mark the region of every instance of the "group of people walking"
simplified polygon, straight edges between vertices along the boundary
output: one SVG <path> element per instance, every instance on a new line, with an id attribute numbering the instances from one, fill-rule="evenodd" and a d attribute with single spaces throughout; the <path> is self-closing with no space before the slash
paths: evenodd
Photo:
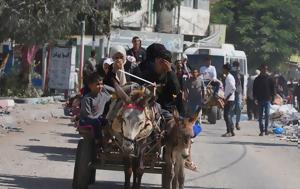
<path id="1" fill-rule="evenodd" d="M 232 65 L 228 64 L 223 65 L 223 70 L 224 82 L 218 80 L 216 68 L 212 64 L 212 60 L 208 55 L 203 65 L 200 69 L 191 69 L 188 65 L 188 59 L 185 55 L 173 64 L 172 53 L 166 49 L 164 45 L 155 43 L 151 45 L 146 50 L 141 47 L 142 42 L 139 37 L 133 37 L 132 41 L 133 47 L 126 51 L 124 47 L 120 46 L 115 46 L 111 47 L 109 57 L 102 60 L 101 64 L 97 64 L 95 51 L 92 51 L 89 59 L 84 63 L 84 88 L 83 92 L 84 96 L 81 108 L 81 114 L 80 118 L 82 124 L 90 124 L 96 127 L 103 122 L 105 122 L 106 115 L 109 111 L 107 105 L 110 100 L 109 96 L 103 85 L 115 87 L 115 83 L 121 86 L 131 81 L 141 84 L 145 84 L 139 77 L 150 82 L 157 84 L 157 103 L 160 114 L 167 118 L 171 116 L 172 110 L 176 107 L 182 116 L 188 117 L 192 115 L 198 108 L 202 106 L 205 93 L 205 87 L 209 82 L 214 88 L 214 97 L 218 94 L 219 90 L 224 86 L 225 97 L 224 118 L 226 125 L 226 133 L 222 136 L 227 137 L 235 136 L 235 130 L 241 130 L 240 123 L 244 90 L 244 81 L 240 71 L 240 64 L 236 61 Z M 271 103 L 275 97 L 274 83 L 267 73 L 268 67 L 265 65 L 261 65 L 255 76 L 251 76 L 248 81 L 247 90 L 247 100 L 248 114 L 249 118 L 258 118 L 260 131 L 260 136 L 267 135 L 268 121 Z M 233 119 L 233 115 L 237 115 L 234 123 Z M 101 134 L 97 134 L 98 138 L 101 138 Z M 201 115 L 199 119 L 201 122 Z"/>
<path id="2" fill-rule="evenodd" d="M 256 70 L 256 75 L 249 77 L 247 87 L 247 112 L 249 120 L 258 119 L 260 132 L 258 136 L 268 135 L 269 119 L 270 109 L 271 105 L 274 100 L 275 96 L 275 88 L 274 83 L 272 79 L 268 74 L 268 65 L 262 64 L 259 70 Z M 224 137 L 231 136 L 235 136 L 233 120 L 232 120 L 234 113 L 236 116 L 236 129 L 239 130 L 241 129 L 239 124 L 242 108 L 243 95 L 244 87 L 244 82 L 241 76 L 239 69 L 239 63 L 234 61 L 231 75 L 230 70 L 231 69 L 229 64 L 223 66 L 224 74 L 226 76 L 225 83 L 225 100 L 224 117 L 226 124 L 227 128 L 227 132 L 223 135 Z"/>
<path id="3" fill-rule="evenodd" d="M 224 118 L 226 125 L 227 132 L 222 136 L 227 137 L 235 136 L 235 132 L 234 131 L 236 127 L 237 131 L 241 129 L 240 124 L 239 126 L 241 115 L 242 109 L 242 105 L 244 86 L 244 81 L 242 76 L 240 72 L 240 66 L 239 62 L 233 62 L 232 66 L 232 68 L 230 64 L 225 64 L 223 67 L 223 73 L 225 77 L 225 91 L 224 89 L 225 95 Z M 235 114 L 236 116 L 236 121 L 234 126 L 233 117 Z"/>

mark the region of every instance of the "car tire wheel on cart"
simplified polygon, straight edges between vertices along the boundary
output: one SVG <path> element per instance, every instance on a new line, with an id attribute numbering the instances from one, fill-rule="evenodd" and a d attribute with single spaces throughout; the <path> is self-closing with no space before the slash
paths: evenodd
<path id="1" fill-rule="evenodd" d="M 162 166 L 162 188 L 165 189 L 167 188 L 166 179 L 167 175 L 166 174 L 166 166 L 164 166 L 166 165 Z"/>
<path id="2" fill-rule="evenodd" d="M 221 120 L 222 118 L 222 113 L 223 113 L 221 108 L 218 108 L 217 115 L 217 120 Z"/>
<path id="3" fill-rule="evenodd" d="M 91 186 L 93 184 L 95 184 L 96 180 L 96 169 L 92 168 L 91 169 L 90 182 Z M 93 146 L 92 153 L 92 162 L 95 162 L 96 160 L 96 147 L 95 145 L 91 145 Z"/>
<path id="4" fill-rule="evenodd" d="M 94 140 L 82 139 L 79 142 L 77 149 L 76 156 L 74 171 L 73 184 L 72 183 L 73 189 L 87 189 L 92 180 L 91 178 L 93 170 L 90 167 L 90 162 L 91 164 L 93 158 Z"/>
<path id="5" fill-rule="evenodd" d="M 218 115 L 218 107 L 216 106 L 212 106 L 214 107 L 210 107 L 212 108 L 208 110 L 208 115 L 207 113 L 208 118 L 208 122 L 211 124 L 216 124 L 217 119 Z"/>

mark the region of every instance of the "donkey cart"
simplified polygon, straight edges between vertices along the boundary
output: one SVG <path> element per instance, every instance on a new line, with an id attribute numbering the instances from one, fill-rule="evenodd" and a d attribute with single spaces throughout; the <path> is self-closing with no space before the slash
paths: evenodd
<path id="1" fill-rule="evenodd" d="M 220 120 L 222 117 L 222 111 L 224 108 L 224 93 L 220 88 L 216 98 L 214 95 L 214 90 L 212 84 L 211 86 L 211 82 L 209 82 L 205 88 L 204 102 L 203 106 L 204 114 L 207 115 L 207 121 L 211 124 L 216 124 L 217 120 Z"/>
<path id="2" fill-rule="evenodd" d="M 109 144 L 105 144 L 103 148 L 97 147 L 93 136 L 93 132 L 91 128 L 87 127 L 79 127 L 78 130 L 82 138 L 79 142 L 77 148 L 73 180 L 73 189 L 87 189 L 89 185 L 95 184 L 96 178 L 96 169 L 101 170 L 122 171 L 126 170 L 127 165 L 126 160 L 128 156 L 124 153 L 116 136 L 112 136 Z M 160 140 L 157 140 L 157 136 L 151 135 L 153 139 L 145 145 L 146 150 L 143 156 L 143 167 L 145 173 L 160 174 L 162 175 L 162 179 L 164 179 L 165 173 L 164 169 L 165 163 L 163 160 L 162 153 L 160 153 L 163 149 L 160 144 Z M 130 158 L 134 158 L 138 153 L 132 153 Z"/>
<path id="3" fill-rule="evenodd" d="M 110 110 L 107 115 L 108 123 L 103 127 L 103 139 L 101 145 L 95 143 L 93 126 L 78 126 L 79 133 L 82 137 L 78 144 L 74 171 L 73 185 L 73 189 L 87 189 L 90 184 L 95 184 L 96 169 L 105 170 L 124 171 L 125 175 L 124 189 L 140 189 L 142 177 L 144 173 L 162 174 L 162 178 L 163 188 L 169 189 L 184 188 L 184 159 L 189 157 L 191 139 L 194 135 L 193 126 L 199 115 L 200 109 L 190 118 L 181 118 L 175 108 L 172 117 L 167 122 L 163 116 L 156 117 L 155 105 L 152 101 L 155 99 L 153 93 L 143 86 L 135 84 L 122 87 L 116 86 L 116 90 L 120 99 L 114 99 L 111 103 Z M 133 184 L 131 188 L 130 177 L 133 176 Z"/>

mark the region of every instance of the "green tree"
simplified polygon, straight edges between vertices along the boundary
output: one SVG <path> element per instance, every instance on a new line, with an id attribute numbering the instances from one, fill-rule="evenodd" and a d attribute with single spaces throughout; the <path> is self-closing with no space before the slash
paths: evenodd
<path id="1" fill-rule="evenodd" d="M 61 39 L 72 34 L 80 34 L 81 29 L 80 24 L 80 20 L 85 20 L 87 24 L 86 28 L 87 34 L 91 34 L 94 29 L 92 27 L 95 22 L 96 29 L 96 34 L 104 34 L 109 32 L 110 13 L 110 9 L 114 3 L 124 12 L 130 12 L 139 10 L 141 7 L 141 0 L 70 0 L 62 0 L 58 1 L 52 0 L 0 0 L 0 21 L 1 25 L 0 30 L 0 41 L 6 40 L 10 38 L 21 44 L 29 45 L 42 44 L 53 41 L 57 39 Z M 165 0 L 167 1 L 154 0 L 154 7 L 155 11 L 159 11 L 164 7 L 171 9 L 178 5 L 182 0 Z"/>
<path id="2" fill-rule="evenodd" d="M 50 41 L 61 38 L 71 33 L 71 29 L 73 25 L 78 12 L 87 11 L 85 8 L 85 4 L 83 0 L 76 1 L 76 3 L 72 0 L 63 0 L 59 1 L 47 0 L 26 0 L 22 1 L 18 0 L 1 0 L 2 4 L 2 8 L 0 16 L 0 21 L 1 25 L 0 30 L 0 40 L 2 41 L 10 38 L 14 40 L 18 43 L 30 46 L 36 44 L 43 44 Z"/>
<path id="3" fill-rule="evenodd" d="M 236 45 L 237 48 L 245 50 L 248 56 L 250 68 L 255 69 L 260 63 L 266 63 L 275 70 L 279 64 L 287 61 L 293 53 L 299 52 L 300 46 L 300 5 L 298 0 L 224 0 L 212 5 L 212 22 L 219 24 L 228 24 L 227 41 Z"/>

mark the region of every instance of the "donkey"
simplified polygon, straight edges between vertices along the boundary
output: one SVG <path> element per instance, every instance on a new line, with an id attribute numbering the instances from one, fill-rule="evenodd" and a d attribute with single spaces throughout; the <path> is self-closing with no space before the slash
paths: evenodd
<path id="1" fill-rule="evenodd" d="M 184 189 L 184 183 L 185 179 L 184 166 L 185 159 L 189 158 L 190 152 L 191 139 L 194 135 L 193 128 L 194 123 L 197 121 L 199 113 L 201 112 L 199 108 L 194 115 L 190 118 L 180 118 L 178 111 L 176 110 L 173 111 L 173 118 L 166 123 L 166 131 L 165 148 L 164 159 L 166 163 L 165 169 L 166 173 L 165 179 L 163 181 L 163 187 L 166 189 Z"/>
<path id="2" fill-rule="evenodd" d="M 124 114 L 123 112 L 122 116 L 123 122 L 122 127 L 122 131 L 123 141 L 122 148 L 124 155 L 125 189 L 130 189 L 130 179 L 133 172 L 133 189 L 140 189 L 142 177 L 144 173 L 144 154 L 147 147 L 147 140 L 150 135 L 154 129 L 152 124 L 154 116 L 152 112 L 148 108 L 142 109 L 129 104 L 125 106 Z M 151 116 L 148 114 L 152 114 Z"/>
<path id="3" fill-rule="evenodd" d="M 124 159 L 124 164 L 125 182 L 124 189 L 130 189 L 131 185 L 130 180 L 133 173 L 133 189 L 140 189 L 142 177 L 144 173 L 144 155 L 147 145 L 147 139 L 151 134 L 154 129 L 153 125 L 154 119 L 154 113 L 151 108 L 150 101 L 153 97 L 153 94 L 146 88 L 140 87 L 130 91 L 125 89 L 116 87 L 119 93 L 123 100 L 123 104 L 119 109 L 117 114 L 113 122 L 112 128 L 115 132 L 119 132 L 121 135 L 121 149 L 123 153 Z M 130 93 L 130 96 L 126 95 Z"/>

